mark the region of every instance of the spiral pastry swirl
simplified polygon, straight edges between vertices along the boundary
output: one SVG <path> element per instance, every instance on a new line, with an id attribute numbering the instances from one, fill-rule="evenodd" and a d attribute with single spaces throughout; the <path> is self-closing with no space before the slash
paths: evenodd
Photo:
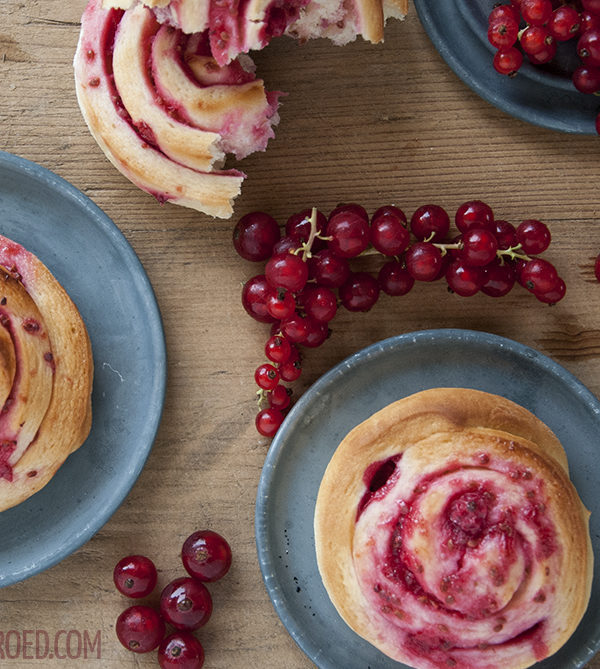
<path id="1" fill-rule="evenodd" d="M 315 537 L 319 570 L 331 600 L 350 627 L 389 656 L 419 669 L 458 667 L 462 669 L 526 668 L 556 652 L 569 639 L 585 612 L 590 595 L 593 560 L 587 512 L 569 478 L 565 452 L 554 434 L 531 413 L 506 399 L 478 391 L 463 389 L 434 389 L 417 394 L 390 405 L 354 429 L 340 444 L 326 471 L 318 495 L 315 516 Z"/>
<path id="2" fill-rule="evenodd" d="M 91 396 L 93 365 L 90 342 L 85 326 L 76 307 L 56 279 L 39 259 L 19 244 L 0 235 L 0 512 L 25 500 L 48 483 L 70 453 L 77 449 L 86 439 L 91 427 Z"/>

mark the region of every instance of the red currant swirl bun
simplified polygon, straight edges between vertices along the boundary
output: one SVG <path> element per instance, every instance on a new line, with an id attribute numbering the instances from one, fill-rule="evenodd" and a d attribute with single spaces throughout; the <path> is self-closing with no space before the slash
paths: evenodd
<path id="1" fill-rule="evenodd" d="M 22 502 L 44 486 L 53 476 L 69 454 L 78 448 L 87 437 L 91 424 L 91 396 L 93 365 L 90 343 L 85 326 L 74 304 L 59 283 L 40 260 L 17 243 L 0 235 L 0 512 Z"/>
<path id="2" fill-rule="evenodd" d="M 351 431 L 338 447 L 322 479 L 315 511 L 315 537 L 318 563 L 323 582 L 334 605 L 351 628 L 390 657 L 420 669 L 456 667 L 461 669 L 526 668 L 557 651 L 570 637 L 583 616 L 590 596 L 593 558 L 588 526 L 588 514 L 569 478 L 565 452 L 555 435 L 529 411 L 501 397 L 467 389 L 439 389 L 425 391 L 391 404 Z"/>

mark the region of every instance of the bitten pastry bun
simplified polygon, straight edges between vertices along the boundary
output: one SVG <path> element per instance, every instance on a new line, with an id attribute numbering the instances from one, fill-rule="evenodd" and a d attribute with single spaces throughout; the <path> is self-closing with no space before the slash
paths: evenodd
<path id="1" fill-rule="evenodd" d="M 65 291 L 43 263 L 19 244 L 0 235 L 0 412 L 0 512 L 22 502 L 47 484 L 68 456 L 84 442 L 91 428 L 91 398 L 93 363 L 89 338 L 84 324 L 77 309 Z"/>
<path id="2" fill-rule="evenodd" d="M 503 397 L 468 389 L 441 388 L 424 391 L 391 404 L 353 429 L 339 445 L 324 474 L 315 509 L 315 539 L 318 564 L 323 583 L 339 614 L 352 629 L 391 658 L 418 669 L 524 669 L 555 653 L 569 639 L 586 611 L 591 591 L 593 556 L 588 527 L 589 516 L 569 478 L 565 450 L 550 429 L 530 412 Z"/>
<path id="3" fill-rule="evenodd" d="M 327 37 L 341 45 L 361 35 L 372 43 L 382 41 L 386 17 L 404 18 L 408 0 L 250 0 L 242 4 L 234 0 L 89 0 L 82 17 L 80 35 L 74 59 L 74 70 L 77 99 L 90 132 L 113 165 L 133 183 L 162 202 L 170 201 L 221 218 L 230 218 L 245 175 L 237 170 L 223 168 L 228 154 L 239 160 L 254 152 L 265 150 L 279 120 L 278 109 L 280 93 L 266 91 L 247 52 L 265 47 L 273 37 L 286 34 L 303 41 L 312 37 Z"/>

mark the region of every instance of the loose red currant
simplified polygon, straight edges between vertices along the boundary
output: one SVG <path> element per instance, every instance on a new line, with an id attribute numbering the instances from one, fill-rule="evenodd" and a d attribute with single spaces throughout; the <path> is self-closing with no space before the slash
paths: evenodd
<path id="1" fill-rule="evenodd" d="M 275 436 L 284 419 L 283 413 L 279 409 L 270 407 L 259 411 L 256 417 L 255 423 L 257 431 L 262 435 L 269 438 Z"/>
<path id="2" fill-rule="evenodd" d="M 580 92 L 587 94 L 594 94 L 600 91 L 600 68 L 584 65 L 579 67 L 573 72 L 572 79 L 575 88 Z"/>
<path id="3" fill-rule="evenodd" d="M 272 288 L 264 275 L 258 275 L 245 282 L 242 293 L 242 305 L 246 311 L 251 317 L 260 322 L 272 323 L 276 320 L 268 312 L 266 304 L 267 298 L 270 295 Z"/>
<path id="4" fill-rule="evenodd" d="M 505 17 L 507 18 L 500 19 L 490 22 L 488 30 L 488 39 L 491 44 L 497 48 L 505 48 L 514 45 L 517 40 L 519 29 L 518 23 L 513 17 Z"/>
<path id="5" fill-rule="evenodd" d="M 548 22 L 551 18 L 553 9 L 551 0 L 521 0 L 520 5 L 521 13 L 523 18 L 528 24 L 540 26 Z"/>
<path id="6" fill-rule="evenodd" d="M 405 260 L 406 268 L 414 279 L 427 282 L 435 280 L 438 276 L 442 265 L 442 258 L 441 251 L 431 243 L 427 242 L 415 242 L 407 251 L 405 255 Z"/>
<path id="7" fill-rule="evenodd" d="M 498 73 L 511 77 L 515 75 L 522 65 L 523 61 L 523 55 L 521 51 L 514 47 L 507 47 L 497 51 L 493 59 L 493 66 Z"/>
<path id="8" fill-rule="evenodd" d="M 373 247 L 381 253 L 388 256 L 393 256 L 401 254 L 407 247 L 410 241 L 410 235 L 405 226 L 403 219 L 393 214 L 387 213 L 372 217 L 371 225 L 371 240 Z"/>
<path id="9" fill-rule="evenodd" d="M 201 669 L 204 663 L 204 651 L 202 645 L 192 634 L 184 632 L 176 632 L 165 638 L 159 646 L 157 657 L 159 666 L 163 669 Z"/>
<path id="10" fill-rule="evenodd" d="M 536 255 L 542 253 L 549 247 L 551 240 L 551 234 L 547 226 L 539 220 L 529 219 L 524 221 L 517 227 L 516 232 L 517 243 L 520 243 L 524 252 L 529 255 Z"/>
<path id="11" fill-rule="evenodd" d="M 263 363 L 255 371 L 255 381 L 259 387 L 265 390 L 271 390 L 279 383 L 279 374 L 277 369 L 272 365 L 268 363 Z"/>
<path id="12" fill-rule="evenodd" d="M 276 221 L 268 214 L 261 212 L 252 212 L 242 217 L 238 222 L 233 231 L 233 243 L 236 250 L 241 257 L 251 261 L 263 261 L 270 257 L 274 245 L 280 238 L 280 231 Z"/>
<path id="13" fill-rule="evenodd" d="M 526 288 L 532 292 L 542 294 L 548 293 L 556 288 L 559 278 L 555 267 L 549 262 L 541 258 L 535 258 L 525 263 L 520 273 L 520 280 Z"/>
<path id="14" fill-rule="evenodd" d="M 471 266 L 483 267 L 491 262 L 495 259 L 498 248 L 498 243 L 496 237 L 490 230 L 477 228 L 471 228 L 462 234 L 462 249 L 460 253 L 460 257 L 465 264 Z"/>
<path id="15" fill-rule="evenodd" d="M 267 393 L 270 408 L 275 408 L 281 411 L 287 408 L 291 402 L 291 390 L 281 384 L 280 384 L 271 391 Z"/>
<path id="16" fill-rule="evenodd" d="M 291 343 L 281 335 L 275 334 L 269 338 L 265 346 L 265 353 L 268 359 L 276 363 L 281 363 L 287 360 L 291 354 Z"/>
<path id="17" fill-rule="evenodd" d="M 126 648 L 136 653 L 143 653 L 152 651 L 159 645 L 165 633 L 165 623 L 157 611 L 148 606 L 138 605 L 128 608 L 119 615 L 116 624 L 116 634 L 121 644 Z"/>
<path id="18" fill-rule="evenodd" d="M 450 221 L 447 213 L 441 206 L 430 204 L 419 207 L 412 215 L 410 225 L 411 230 L 417 239 L 421 241 L 425 240 L 437 242 L 441 241 L 445 238 L 449 231 Z"/>
<path id="19" fill-rule="evenodd" d="M 272 290 L 267 297 L 266 302 L 267 311 L 271 316 L 277 320 L 282 320 L 290 317 L 296 312 L 296 302 L 291 292 L 282 288 L 272 289 Z"/>
<path id="20" fill-rule="evenodd" d="M 229 571 L 232 561 L 232 552 L 229 544 L 223 536 L 211 530 L 200 530 L 191 534 L 183 543 L 181 557 L 184 568 L 193 577 L 205 582 L 213 582 L 220 579 Z"/>
<path id="21" fill-rule="evenodd" d="M 284 288 L 293 292 L 298 292 L 305 286 L 308 279 L 308 270 L 307 263 L 303 261 L 300 256 L 290 253 L 280 253 L 271 257 L 266 264 L 265 269 L 265 276 L 270 285 L 275 288 Z"/>
<path id="22" fill-rule="evenodd" d="M 381 289 L 387 294 L 393 296 L 401 296 L 407 294 L 413 287 L 415 280 L 408 271 L 400 262 L 392 260 L 385 263 L 381 268 L 378 275 L 378 282 Z"/>
<path id="23" fill-rule="evenodd" d="M 447 269 L 445 277 L 451 291 L 463 297 L 469 297 L 475 295 L 481 288 L 485 280 L 484 275 L 483 268 L 464 264 L 461 260 L 454 260 Z"/>
<path id="24" fill-rule="evenodd" d="M 326 229 L 326 236 L 333 238 L 328 243 L 328 247 L 335 255 L 345 258 L 350 258 L 358 256 L 363 251 L 367 248 L 370 242 L 370 233 L 368 222 L 360 215 L 352 211 L 346 210 L 341 210 L 330 217 Z"/>
<path id="25" fill-rule="evenodd" d="M 570 39 L 579 32 L 580 22 L 579 13 L 573 7 L 564 5 L 559 7 L 554 10 L 551 18 L 548 23 L 548 29 L 551 35 L 558 41 L 566 41 Z"/>
<path id="26" fill-rule="evenodd" d="M 157 572 L 154 563 L 147 557 L 140 555 L 133 555 L 122 558 L 116 565 L 113 572 L 113 578 L 116 588 L 123 594 L 132 598 L 140 598 L 145 597 L 151 593 L 156 585 L 157 579 Z"/>
<path id="27" fill-rule="evenodd" d="M 307 315 L 317 321 L 324 322 L 328 322 L 332 320 L 336 313 L 337 309 L 337 299 L 335 293 L 328 288 L 321 286 L 317 286 L 309 291 L 304 301 L 304 309 Z"/>
<path id="28" fill-rule="evenodd" d="M 351 272 L 347 259 L 336 256 L 330 249 L 324 249 L 313 255 L 309 262 L 311 276 L 316 280 L 317 284 L 332 288 L 337 288 L 343 284 L 348 278 Z"/>
<path id="29" fill-rule="evenodd" d="M 493 231 L 494 227 L 494 219 L 493 212 L 490 206 L 479 200 L 473 200 L 464 203 L 458 208 L 455 217 L 455 222 L 456 226 L 460 232 L 465 232 L 472 227 L 488 229 Z"/>
<path id="30" fill-rule="evenodd" d="M 339 295 L 342 305 L 350 311 L 363 312 L 369 311 L 377 301 L 379 294 L 379 286 L 376 279 L 366 272 L 354 272 L 346 282 L 339 290 Z"/>
<path id="31" fill-rule="evenodd" d="M 165 621 L 169 623 L 179 630 L 195 630 L 206 624 L 212 614 L 212 598 L 207 588 L 198 579 L 187 577 L 181 577 L 170 582 L 162 591 L 160 601 L 160 611 Z"/>
<path id="32" fill-rule="evenodd" d="M 551 290 L 544 292 L 534 292 L 535 297 L 540 301 L 551 305 L 555 304 L 564 298 L 566 291 L 566 284 L 562 278 L 558 277 L 556 284 Z"/>
<path id="33" fill-rule="evenodd" d="M 506 295 L 513 287 L 516 279 L 514 269 L 507 263 L 503 264 L 493 264 L 483 268 L 484 276 L 484 280 L 480 290 L 486 295 L 497 298 Z"/>

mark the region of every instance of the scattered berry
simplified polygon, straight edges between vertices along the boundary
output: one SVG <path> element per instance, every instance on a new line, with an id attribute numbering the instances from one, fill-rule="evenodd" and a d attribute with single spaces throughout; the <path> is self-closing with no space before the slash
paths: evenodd
<path id="1" fill-rule="evenodd" d="M 163 589 L 160 599 L 160 612 L 165 621 L 177 629 L 190 631 L 198 629 L 208 622 L 212 612 L 212 598 L 206 586 L 197 579 L 188 577 L 181 577 L 172 581 Z"/>
<path id="2" fill-rule="evenodd" d="M 176 632 L 165 638 L 159 646 L 157 657 L 159 665 L 162 669 L 201 669 L 204 663 L 204 651 L 202 645 L 192 634 L 184 632 Z"/>
<path id="3" fill-rule="evenodd" d="M 188 573 L 193 577 L 205 582 L 212 582 L 220 579 L 229 571 L 232 560 L 232 553 L 228 542 L 219 534 L 211 530 L 201 530 L 193 533 L 184 542 L 181 554 L 183 565 Z"/>
<path id="4" fill-rule="evenodd" d="M 152 651 L 159 645 L 165 634 L 165 623 L 157 611 L 149 606 L 141 605 L 136 605 L 128 608 L 121 613 L 116 622 L 116 634 L 121 644 L 130 651 L 137 653 L 144 653 Z"/>
<path id="5" fill-rule="evenodd" d="M 153 590 L 157 582 L 157 572 L 154 563 L 147 557 L 140 555 L 133 555 L 122 558 L 116 565 L 113 572 L 113 578 L 116 588 L 123 594 L 132 598 L 142 598 L 148 596 Z"/>

